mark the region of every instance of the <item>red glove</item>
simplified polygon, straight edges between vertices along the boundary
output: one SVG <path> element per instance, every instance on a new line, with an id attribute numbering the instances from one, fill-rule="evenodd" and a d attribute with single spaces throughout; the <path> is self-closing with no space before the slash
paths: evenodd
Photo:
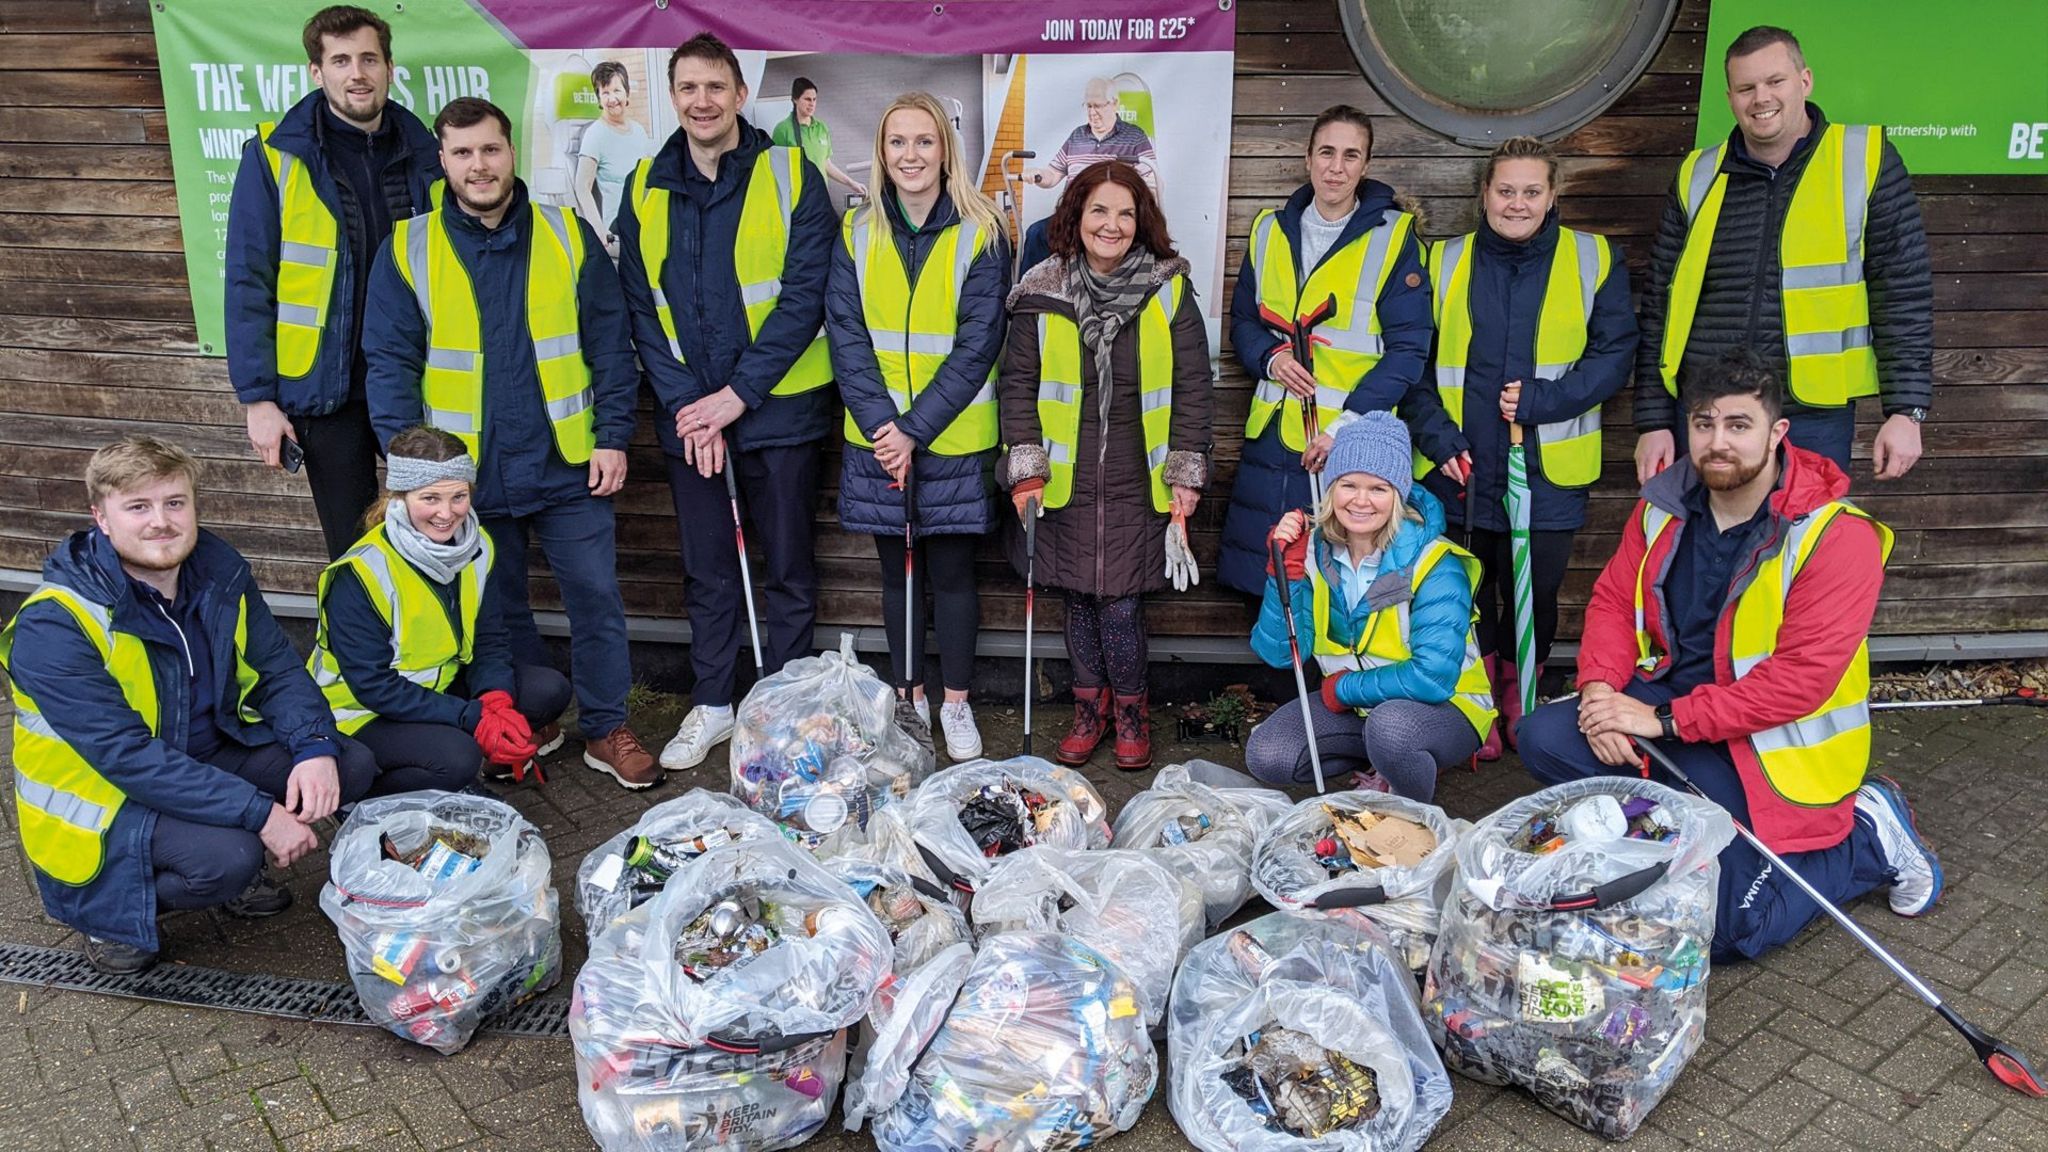
<path id="1" fill-rule="evenodd" d="M 1349 673 L 1344 670 L 1326 674 L 1321 683 L 1320 696 L 1325 706 L 1334 713 L 1344 714 L 1355 711 L 1352 707 L 1341 702 L 1337 693 L 1337 687 L 1340 680 Z"/>
<path id="2" fill-rule="evenodd" d="M 1031 514 L 1030 503 L 1036 501 L 1043 507 L 1042 491 L 1046 485 L 1045 478 L 1030 478 L 1019 482 L 1011 489 L 1011 497 L 1020 522 Z"/>
<path id="3" fill-rule="evenodd" d="M 1280 545 L 1286 577 L 1290 582 L 1307 578 L 1306 564 L 1310 532 L 1314 529 L 1302 516 L 1303 524 L 1293 540 Z M 1273 576 L 1271 554 L 1279 524 L 1268 534 L 1268 551 L 1267 574 Z M 1297 512 L 1290 512 L 1283 515 L 1283 524 L 1286 517 L 1301 515 Z"/>
<path id="4" fill-rule="evenodd" d="M 493 690 L 482 695 L 483 713 L 474 732 L 474 738 L 487 759 L 493 763 L 509 767 L 519 767 L 534 757 L 538 749 L 533 741 L 530 723 L 516 708 L 511 696 L 502 690 Z"/>

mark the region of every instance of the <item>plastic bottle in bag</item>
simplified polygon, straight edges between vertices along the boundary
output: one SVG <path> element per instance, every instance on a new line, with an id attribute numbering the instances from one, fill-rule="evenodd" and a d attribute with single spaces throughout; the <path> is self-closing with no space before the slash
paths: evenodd
<path id="1" fill-rule="evenodd" d="M 1263 831 L 1292 808 L 1292 802 L 1281 792 L 1258 785 L 1254 779 L 1204 760 L 1160 768 L 1149 787 L 1126 801 L 1114 824 L 1114 842 L 1120 847 L 1154 854 L 1201 889 L 1207 925 L 1214 928 L 1236 912 L 1251 895 L 1250 866 L 1256 844 Z"/>

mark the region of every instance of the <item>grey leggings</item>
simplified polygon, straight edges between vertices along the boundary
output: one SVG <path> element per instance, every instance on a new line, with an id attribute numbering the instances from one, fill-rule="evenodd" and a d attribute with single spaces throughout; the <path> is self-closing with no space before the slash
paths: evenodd
<path id="1" fill-rule="evenodd" d="M 1451 703 L 1429 704 L 1408 700 L 1392 700 L 1373 707 L 1368 717 L 1332 712 L 1313 696 L 1310 707 L 1326 782 L 1340 785 L 1344 774 L 1373 768 L 1400 796 L 1427 802 L 1433 798 L 1438 771 L 1469 759 L 1477 749 L 1480 741 L 1469 721 Z M 1265 782 L 1286 786 L 1312 784 L 1314 777 L 1299 702 L 1290 699 L 1252 731 L 1245 744 L 1247 769 Z"/>

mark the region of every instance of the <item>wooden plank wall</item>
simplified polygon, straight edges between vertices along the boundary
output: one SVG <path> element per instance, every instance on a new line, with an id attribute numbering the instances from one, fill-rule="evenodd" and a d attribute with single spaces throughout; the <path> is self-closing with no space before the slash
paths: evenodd
<path id="1" fill-rule="evenodd" d="M 303 481 L 253 463 L 221 359 L 199 355 L 188 302 L 154 44 L 144 0 L 0 0 L 0 569 L 34 570 L 61 533 L 83 522 L 81 472 L 90 450 L 129 429 L 156 428 L 192 447 L 211 468 L 203 515 L 247 553 L 268 589 L 310 592 L 322 555 Z M 1855 493 L 1900 533 L 1877 630 L 1891 634 L 2048 628 L 2048 402 L 2048 180 L 1950 177 L 1917 179 L 1937 266 L 1937 413 L 1926 429 L 1928 456 L 1907 480 L 1878 487 L 1859 458 Z M 1329 103 L 1353 102 L 1376 117 L 1374 175 L 1421 199 L 1432 236 L 1473 227 L 1478 155 L 1400 120 L 1358 75 L 1331 2 L 1250 0 L 1240 3 L 1229 229 L 1241 237 L 1255 210 L 1286 195 L 1302 179 L 1299 158 L 1310 118 Z M 1607 114 L 1565 141 L 1565 221 L 1622 239 L 1638 276 L 1674 166 L 1689 146 L 1701 83 L 1707 0 L 1690 0 L 1650 70 Z M 621 501 L 619 575 L 632 613 L 680 617 L 681 591 L 672 514 L 651 432 L 644 426 Z M 873 545 L 834 528 L 831 484 L 820 501 L 821 624 L 879 623 Z M 1609 466 L 1565 589 L 1564 635 L 1574 635 L 1587 590 L 1629 507 L 1632 436 L 1609 433 Z M 1197 516 L 1197 550 L 1212 556 L 1251 384 L 1227 355 L 1219 388 L 1218 491 Z M 1244 635 L 1250 606 L 1206 584 L 1194 594 L 1159 597 L 1150 612 L 1160 635 Z M 1022 590 L 990 546 L 981 561 L 986 626 L 1018 627 Z M 1629 427 L 1625 398 L 1606 413 L 1610 429 Z M 536 577 L 536 603 L 557 603 L 545 574 Z M 1719 100 L 1718 64 L 1706 87 Z"/>

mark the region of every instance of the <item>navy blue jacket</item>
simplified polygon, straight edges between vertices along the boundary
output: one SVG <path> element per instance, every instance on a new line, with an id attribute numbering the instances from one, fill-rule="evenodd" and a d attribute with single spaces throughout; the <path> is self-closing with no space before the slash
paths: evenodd
<path id="1" fill-rule="evenodd" d="M 826 309 L 827 329 L 839 391 L 856 424 L 870 435 L 891 420 L 918 445 L 913 471 L 920 534 L 983 534 L 995 527 L 987 473 L 995 450 L 964 456 L 940 456 L 924 451 L 989 383 L 989 374 L 1003 345 L 1009 262 L 1007 244 L 999 233 L 970 267 L 957 308 L 957 329 L 953 351 L 906 412 L 899 415 L 882 379 L 868 332 L 854 262 L 843 241 L 835 243 Z M 890 536 L 903 532 L 903 496 L 869 450 L 848 443 L 843 451 L 839 506 L 840 526 L 848 532 Z M 922 228 L 912 229 L 891 191 L 883 200 L 892 236 L 913 285 L 918 274 L 950 277 L 950 269 L 924 269 L 932 249 L 945 228 L 959 223 L 960 215 L 950 196 L 942 192 Z"/>
<path id="2" fill-rule="evenodd" d="M 1508 531 L 1504 501 L 1510 436 L 1498 408 L 1505 381 L 1524 380 L 1516 421 L 1524 426 L 1531 494 L 1532 531 L 1576 530 L 1584 524 L 1588 490 L 1557 488 L 1545 478 L 1532 429 L 1538 425 L 1568 419 L 1606 401 L 1629 383 L 1639 335 L 1621 246 L 1614 243 L 1611 271 L 1596 293 L 1584 351 L 1571 370 L 1554 382 L 1536 379 L 1536 331 L 1560 229 L 1554 208 L 1537 234 L 1520 245 L 1499 236 L 1481 219 L 1474 244 L 1469 296 L 1473 337 L 1468 354 L 1462 430 L 1446 415 L 1434 380 L 1434 364 L 1401 406 L 1420 453 L 1438 464 L 1467 449 L 1473 454 L 1472 502 L 1476 529 L 1499 532 Z M 1437 470 L 1425 481 L 1446 505 L 1449 523 L 1464 525 L 1464 511 L 1457 486 Z"/>
<path id="3" fill-rule="evenodd" d="M 343 569 L 331 579 L 321 605 L 326 627 L 326 641 L 351 692 L 362 707 L 389 721 L 451 725 L 473 732 L 482 712 L 480 697 L 493 689 L 512 693 L 514 685 L 508 634 L 503 621 L 503 607 L 495 581 L 485 581 L 478 610 L 471 660 L 449 692 L 438 691 L 413 683 L 390 667 L 392 629 L 377 612 L 354 569 Z M 440 584 L 421 574 L 444 608 L 459 643 L 463 632 L 459 607 L 459 583 Z"/>
<path id="4" fill-rule="evenodd" d="M 280 379 L 276 364 L 276 288 L 281 230 L 279 192 L 257 137 L 246 142 L 231 195 L 225 251 L 224 317 L 228 371 L 238 401 L 247 404 L 270 400 L 292 415 L 323 415 L 339 409 L 349 399 L 352 377 L 361 356 L 355 282 L 362 254 L 352 249 L 349 208 L 327 164 L 324 148 L 323 92 L 314 91 L 295 104 L 277 124 L 270 139 L 274 147 L 303 161 L 317 195 L 340 222 L 338 264 L 327 322 L 313 368 L 302 378 Z M 430 207 L 430 186 L 443 176 L 436 137 L 415 116 L 396 103 L 387 103 L 384 115 L 404 141 L 395 165 L 404 171 L 383 173 L 386 188 L 401 180 L 409 194 L 412 215 Z M 386 237 L 365 237 L 372 252 Z"/>
<path id="5" fill-rule="evenodd" d="M 659 322 L 639 248 L 641 227 L 633 197 L 624 197 L 613 226 L 622 253 L 619 268 L 632 321 L 632 335 L 665 417 L 655 421 L 664 451 L 674 457 L 683 455 L 673 416 L 688 404 L 730 385 L 749 408 L 728 432 L 741 450 L 808 443 L 825 438 L 838 414 L 834 390 L 826 386 L 798 396 L 771 396 L 772 389 L 821 331 L 831 253 L 840 236 L 822 174 L 805 160 L 802 193 L 794 206 L 779 299 L 755 339 L 750 334 L 734 262 L 735 241 L 752 167 L 771 143 L 768 135 L 743 122 L 739 146 L 720 157 L 715 180 L 707 181 L 689 160 L 683 131 L 673 133 L 651 162 L 650 185 L 670 191 L 670 250 L 663 267 L 663 289 L 671 304 L 685 363 L 675 360 Z"/>
<path id="6" fill-rule="evenodd" d="M 189 756 L 192 681 L 180 633 L 161 611 L 135 592 L 109 540 L 95 528 L 71 533 L 44 564 L 43 580 L 67 586 L 87 601 L 110 606 L 115 629 L 142 637 L 154 674 L 160 707 L 156 735 L 129 705 L 98 652 L 66 608 L 52 601 L 32 605 L 18 616 L 9 672 L 22 690 L 41 703 L 50 726 L 127 797 L 107 835 L 102 872 L 85 886 L 71 886 L 35 875 L 49 914 L 90 935 L 157 950 L 156 900 L 149 850 L 158 812 L 203 825 L 260 831 L 277 800 L 236 775 Z M 180 573 L 180 596 L 197 598 L 214 671 L 213 737 L 252 748 L 282 742 L 297 761 L 338 752 L 338 735 L 327 703 L 266 605 L 243 558 L 222 539 L 203 531 Z M 234 647 L 235 619 L 239 604 L 246 604 L 246 658 L 260 677 L 248 700 L 263 720 L 245 725 L 237 709 Z"/>
<path id="7" fill-rule="evenodd" d="M 545 408 L 526 315 L 526 279 L 534 219 L 523 182 L 515 182 L 514 202 L 498 229 L 487 229 L 449 196 L 442 207 L 453 247 L 476 289 L 483 338 L 484 410 L 474 507 L 483 518 L 518 517 L 589 496 L 587 465 L 571 465 L 561 458 Z M 428 326 L 387 242 L 375 265 L 367 304 L 364 346 L 369 363 L 368 394 L 371 419 L 381 445 L 423 419 L 421 390 Z M 632 436 L 638 381 L 614 267 L 591 227 L 573 212 L 566 215 L 582 232 L 585 256 L 576 285 L 581 352 L 591 372 L 596 447 L 624 450 Z"/>
<path id="8" fill-rule="evenodd" d="M 1242 452 L 1222 536 L 1218 575 L 1223 585 L 1257 596 L 1266 584 L 1266 536 L 1284 511 L 1307 504 L 1309 485 L 1297 453 L 1280 442 L 1282 422 L 1299 418 L 1291 401 Z M 1358 412 L 1394 409 L 1416 381 L 1423 378 L 1433 330 L 1430 287 L 1420 239 L 1412 232 L 1398 253 L 1376 305 L 1384 339 L 1384 355 L 1348 395 L 1346 408 Z M 1257 271 L 1248 248 L 1231 302 L 1231 343 L 1246 372 L 1256 380 L 1264 377 L 1266 363 L 1284 342 L 1259 320 Z M 1383 182 L 1368 179 L 1362 186 L 1357 209 L 1324 260 L 1381 222 L 1386 211 L 1397 207 L 1394 190 Z M 1278 212 L 1279 227 L 1296 253 L 1301 251 L 1300 220 L 1304 211 L 1312 210 L 1313 188 L 1304 183 Z"/>

